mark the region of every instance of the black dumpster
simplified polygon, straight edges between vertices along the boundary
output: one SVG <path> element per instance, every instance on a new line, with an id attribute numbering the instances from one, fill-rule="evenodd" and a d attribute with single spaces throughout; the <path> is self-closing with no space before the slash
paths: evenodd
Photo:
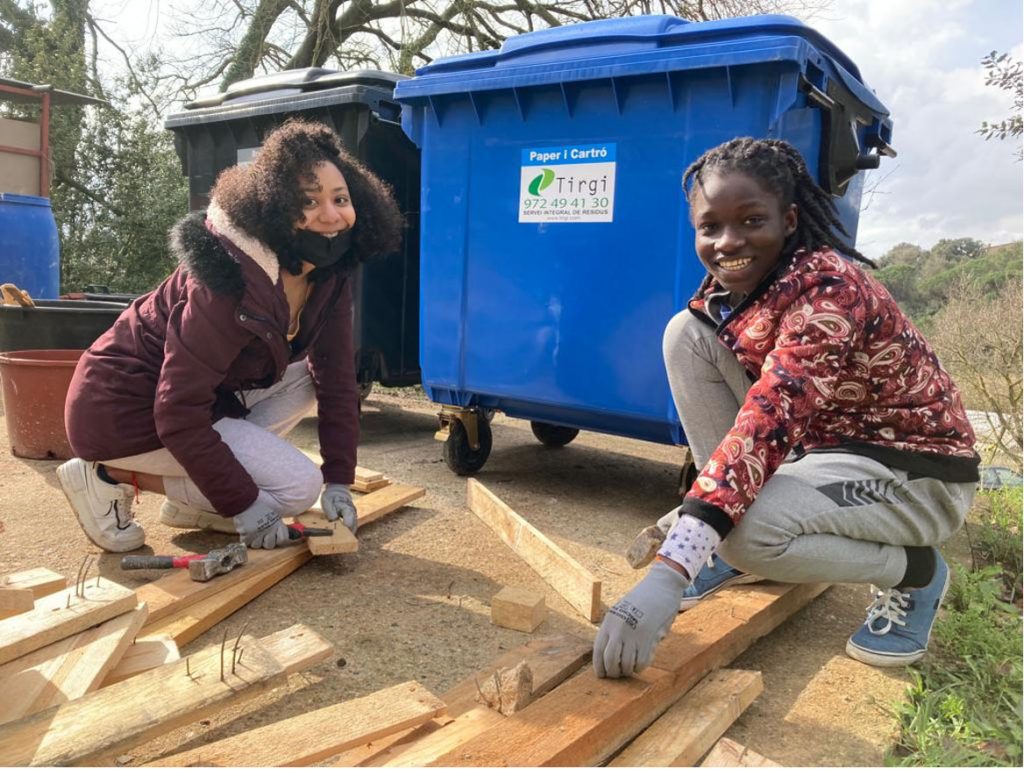
<path id="1" fill-rule="evenodd" d="M 85 349 L 112 326 L 127 305 L 121 302 L 89 301 L 59 299 L 55 300 L 35 300 L 33 307 L 0 305 L 0 352 L 24 350 Z"/>
<path id="2" fill-rule="evenodd" d="M 347 150 L 389 184 L 408 223 L 401 253 L 362 267 L 355 274 L 353 288 L 355 303 L 354 336 L 359 382 L 367 391 L 374 380 L 386 386 L 404 386 L 420 383 L 418 344 L 419 292 L 419 230 L 420 152 L 400 128 L 400 106 L 393 99 L 394 84 L 405 76 L 373 70 L 346 72 L 309 68 L 262 76 L 234 84 L 224 93 L 185 104 L 185 111 L 168 116 L 164 126 L 174 133 L 176 149 L 189 182 L 190 210 L 205 209 L 209 192 L 219 172 L 230 166 L 248 161 L 260 145 L 264 136 L 292 116 L 325 122 L 337 132 Z"/>

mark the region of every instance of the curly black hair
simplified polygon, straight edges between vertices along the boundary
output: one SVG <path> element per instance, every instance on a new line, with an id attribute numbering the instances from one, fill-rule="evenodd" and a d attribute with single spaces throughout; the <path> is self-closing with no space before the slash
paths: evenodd
<path id="1" fill-rule="evenodd" d="M 325 124 L 293 117 L 267 134 L 252 164 L 227 168 L 217 178 L 211 196 L 237 226 L 267 244 L 277 254 L 280 265 L 293 274 L 300 274 L 302 261 L 295 249 L 295 226 L 303 217 L 303 184 L 316 183 L 315 169 L 322 162 L 331 162 L 338 168 L 346 181 L 357 217 L 352 232 L 352 247 L 347 257 L 329 267 L 314 269 L 310 279 L 319 280 L 333 273 L 352 269 L 356 262 L 366 262 L 392 254 L 400 248 L 404 220 L 389 186 L 344 150 L 337 135 Z"/>
<path id="2" fill-rule="evenodd" d="M 786 141 L 781 140 L 740 137 L 721 144 L 705 152 L 685 170 L 682 182 L 688 203 L 692 206 L 695 187 L 701 187 L 705 173 L 725 174 L 742 173 L 758 180 L 765 188 L 778 196 L 783 210 L 795 203 L 797 207 L 797 228 L 787 239 L 783 247 L 783 253 L 789 255 L 800 249 L 811 251 L 827 247 L 873 267 L 874 263 L 840 238 L 836 233 L 849 237 L 849 233 L 838 219 L 834 200 L 812 178 L 799 151 Z"/>

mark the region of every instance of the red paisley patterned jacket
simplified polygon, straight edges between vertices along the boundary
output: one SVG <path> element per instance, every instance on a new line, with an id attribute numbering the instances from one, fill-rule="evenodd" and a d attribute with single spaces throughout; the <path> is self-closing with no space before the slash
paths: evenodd
<path id="1" fill-rule="evenodd" d="M 782 263 L 761 286 L 716 327 L 718 337 L 755 379 L 733 425 L 684 499 L 683 511 L 708 522 L 724 537 L 740 519 L 790 451 L 836 450 L 862 454 L 915 474 L 963 482 L 977 481 L 978 458 L 973 448 L 974 436 L 957 388 L 922 335 L 904 315 L 884 286 L 862 269 L 829 249 L 812 253 L 800 252 Z M 708 277 L 688 308 L 708 324 L 715 323 L 704 311 L 705 296 L 723 288 Z"/>

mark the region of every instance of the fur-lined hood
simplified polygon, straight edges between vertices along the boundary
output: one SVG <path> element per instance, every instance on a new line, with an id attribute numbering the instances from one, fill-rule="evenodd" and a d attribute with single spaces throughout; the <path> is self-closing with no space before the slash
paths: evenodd
<path id="1" fill-rule="evenodd" d="M 170 250 L 183 268 L 214 292 L 239 297 L 244 295 L 247 283 L 245 275 L 248 271 L 230 251 L 223 246 L 218 235 L 228 240 L 252 260 L 252 265 L 268 277 L 272 285 L 276 285 L 280 276 L 280 266 L 276 255 L 267 245 L 249 235 L 233 224 L 222 209 L 214 201 L 206 212 L 194 212 L 179 221 L 170 231 Z M 205 225 L 208 219 L 216 234 Z"/>

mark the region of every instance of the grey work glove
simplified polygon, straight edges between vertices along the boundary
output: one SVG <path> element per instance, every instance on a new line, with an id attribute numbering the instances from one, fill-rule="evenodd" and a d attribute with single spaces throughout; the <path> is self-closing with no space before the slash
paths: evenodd
<path id="1" fill-rule="evenodd" d="M 243 542 L 250 548 L 257 549 L 261 548 L 268 549 L 291 544 L 288 531 L 279 514 L 267 501 L 262 490 L 253 504 L 245 510 L 231 518 Z"/>
<path id="2" fill-rule="evenodd" d="M 333 483 L 327 483 L 321 497 L 321 508 L 328 521 L 334 521 L 341 517 L 345 526 L 355 535 L 358 526 L 356 509 L 348 485 Z"/>
<path id="3" fill-rule="evenodd" d="M 683 593 L 690 583 L 685 576 L 660 561 L 655 561 L 643 579 L 606 613 L 595 642 L 593 652 L 594 671 L 598 678 L 616 678 L 640 672 L 652 662 L 655 646 L 663 639 L 679 611 Z"/>

